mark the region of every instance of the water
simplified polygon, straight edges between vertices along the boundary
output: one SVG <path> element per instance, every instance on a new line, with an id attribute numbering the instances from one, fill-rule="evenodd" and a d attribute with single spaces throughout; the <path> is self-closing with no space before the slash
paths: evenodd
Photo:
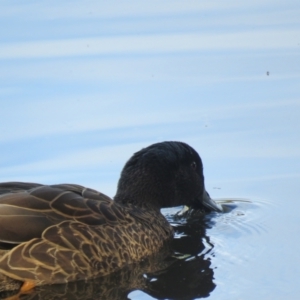
<path id="1" fill-rule="evenodd" d="M 25 181 L 51 184 L 67 182 L 85 185 L 113 196 L 121 169 L 128 158 L 136 151 L 157 141 L 178 140 L 188 143 L 196 149 L 203 159 L 206 188 L 212 198 L 234 205 L 226 213 L 179 220 L 173 217 L 180 208 L 174 208 L 164 212 L 177 231 L 174 242 L 175 262 L 158 272 L 159 261 L 151 262 L 156 274 L 148 275 L 149 266 L 136 266 L 134 274 L 128 270 L 114 278 L 106 278 L 100 286 L 99 281 L 70 285 L 66 293 L 65 287 L 47 287 L 28 297 L 80 299 L 107 297 L 113 299 L 195 299 L 203 297 L 210 299 L 297 299 L 300 292 L 299 232 L 300 186 L 300 95 L 299 88 L 300 42 L 299 3 L 291 0 L 281 3 L 272 1 L 228 2 L 213 1 L 208 3 L 196 1 L 149 2 L 131 0 L 125 4 L 117 1 L 107 2 L 91 1 L 85 2 L 52 1 L 19 3 L 2 1 L 0 5 L 1 24 L 0 43 L 0 150 L 0 181 Z"/>

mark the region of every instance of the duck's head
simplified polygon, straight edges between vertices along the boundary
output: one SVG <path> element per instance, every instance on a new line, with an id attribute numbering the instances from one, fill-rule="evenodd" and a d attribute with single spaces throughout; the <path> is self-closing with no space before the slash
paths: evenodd
<path id="1" fill-rule="evenodd" d="M 199 155 L 193 148 L 186 144 L 181 142 L 160 142 L 152 145 L 139 151 L 132 156 L 125 165 L 121 173 L 115 198 L 115 201 L 124 204 L 130 203 L 137 206 L 161 208 L 184 205 L 197 209 L 203 209 L 211 211 L 221 211 L 217 204 L 211 199 L 205 189 L 202 160 Z"/>

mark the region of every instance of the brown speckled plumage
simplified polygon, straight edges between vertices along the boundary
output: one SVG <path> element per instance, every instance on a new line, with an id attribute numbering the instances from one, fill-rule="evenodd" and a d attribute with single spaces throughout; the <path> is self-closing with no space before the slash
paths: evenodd
<path id="1" fill-rule="evenodd" d="M 16 193 L 5 194 L 0 197 L 0 205 L 10 211 L 10 220 L 12 224 L 21 218 L 24 225 L 33 218 L 39 218 L 40 238 L 34 238 L 22 243 L 14 248 L 1 258 L 0 263 L 1 272 L 7 276 L 19 280 L 31 280 L 36 281 L 37 285 L 53 283 L 60 283 L 94 277 L 107 274 L 151 254 L 163 245 L 163 242 L 172 236 L 172 229 L 166 220 L 155 212 L 140 208 L 125 207 L 113 201 L 106 196 L 93 190 L 78 186 L 72 185 L 40 186 L 31 188 L 28 183 L 29 190 L 20 190 Z M 22 218 L 18 215 L 14 216 L 14 211 L 19 214 L 23 213 Z M 0 219 L 1 228 L 5 228 L 6 224 L 2 224 Z M 18 182 L 13 185 L 18 188 Z M 32 215 L 27 215 L 28 211 Z M 166 229 L 161 231 L 162 227 Z"/>
<path id="2" fill-rule="evenodd" d="M 0 242 L 16 246 L 9 250 L 1 250 L 0 255 L 0 273 L 2 277 L 2 285 L 0 282 L 0 291 L 10 289 L 12 285 L 18 286 L 20 281 L 33 281 L 37 285 L 62 283 L 103 276 L 120 269 L 126 265 L 139 261 L 157 252 L 173 235 L 172 228 L 160 212 L 160 208 L 184 204 L 199 208 L 202 204 L 205 192 L 201 160 L 196 151 L 187 145 L 179 142 L 166 142 L 155 144 L 136 153 L 127 163 L 123 169 L 114 201 L 100 192 L 77 185 L 65 184 L 47 186 L 38 184 L 13 182 L 0 184 Z"/>

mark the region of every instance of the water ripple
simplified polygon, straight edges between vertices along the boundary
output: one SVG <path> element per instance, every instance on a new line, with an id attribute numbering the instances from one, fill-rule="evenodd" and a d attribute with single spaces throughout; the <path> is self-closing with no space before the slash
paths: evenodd
<path id="1" fill-rule="evenodd" d="M 210 232 L 212 236 L 222 236 L 226 235 L 226 239 L 231 237 L 235 238 L 246 235 L 250 235 L 254 234 L 259 235 L 267 233 L 268 229 L 266 227 L 265 221 L 268 216 L 268 209 L 272 204 L 266 201 L 258 200 L 253 200 L 238 198 L 240 199 L 218 199 L 217 201 L 224 209 L 225 213 L 221 214 L 217 214 L 212 218 Z"/>
<path id="2" fill-rule="evenodd" d="M 256 262 L 259 256 L 265 251 L 262 236 L 266 236 L 269 232 L 267 222 L 275 205 L 265 200 L 255 199 L 240 199 L 218 199 L 217 202 L 224 207 L 226 212 L 222 214 L 215 214 L 210 218 L 207 216 L 209 227 L 206 232 L 207 235 L 214 246 L 213 250 L 209 255 L 212 262 L 212 266 L 215 270 L 215 277 L 214 281 L 217 285 L 222 286 L 230 284 L 234 288 L 239 289 L 235 287 L 234 275 L 242 270 L 246 272 L 250 265 Z"/>

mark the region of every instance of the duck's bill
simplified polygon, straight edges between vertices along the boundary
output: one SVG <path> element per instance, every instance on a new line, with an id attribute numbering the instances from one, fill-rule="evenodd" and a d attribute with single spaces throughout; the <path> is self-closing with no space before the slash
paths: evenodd
<path id="1" fill-rule="evenodd" d="M 217 204 L 214 200 L 210 198 L 209 194 L 204 190 L 203 196 L 202 200 L 203 200 L 202 204 L 207 208 L 212 211 L 221 212 L 223 212 L 223 210 L 221 206 Z"/>

